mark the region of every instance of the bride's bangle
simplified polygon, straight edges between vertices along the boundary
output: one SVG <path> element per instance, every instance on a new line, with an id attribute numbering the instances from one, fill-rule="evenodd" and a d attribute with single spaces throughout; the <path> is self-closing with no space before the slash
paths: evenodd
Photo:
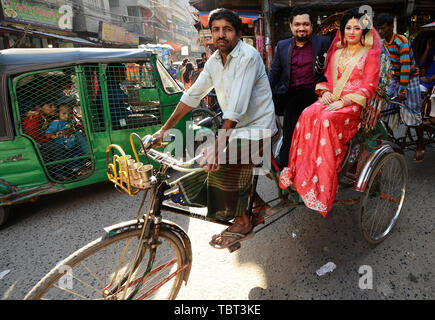
<path id="1" fill-rule="evenodd" d="M 340 98 L 339 101 L 341 101 L 344 108 L 346 106 L 346 102 L 345 102 L 344 98 Z"/>
<path id="2" fill-rule="evenodd" d="M 320 96 L 319 94 L 319 98 L 322 98 L 325 93 L 329 93 L 331 92 L 327 90 L 323 90 L 319 92 Z"/>

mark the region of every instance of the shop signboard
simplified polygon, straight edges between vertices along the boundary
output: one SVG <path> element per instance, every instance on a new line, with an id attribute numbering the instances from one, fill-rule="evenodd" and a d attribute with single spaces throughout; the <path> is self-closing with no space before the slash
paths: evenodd
<path id="1" fill-rule="evenodd" d="M 199 35 L 200 43 L 201 46 L 205 46 L 212 43 L 212 39 L 210 30 L 208 29 L 203 29 L 199 31 Z"/>
<path id="2" fill-rule="evenodd" d="M 32 4 L 24 1 L 14 0 L 1 0 L 4 18 L 5 21 L 17 23 L 30 24 L 57 29 L 69 31 L 72 31 L 73 12 L 71 6 L 66 4 L 62 5 L 57 8 L 51 8 L 41 5 Z"/>
<path id="3" fill-rule="evenodd" d="M 139 34 L 134 33 L 126 31 L 125 36 L 124 42 L 130 45 L 137 46 L 139 45 Z"/>
<path id="4" fill-rule="evenodd" d="M 135 46 L 139 45 L 139 34 L 134 33 L 126 31 L 125 28 L 115 25 L 109 24 L 101 21 L 100 39 L 104 41 L 130 45 Z"/>
<path id="5" fill-rule="evenodd" d="M 100 22 L 101 24 L 101 30 L 100 39 L 104 41 L 111 42 L 122 43 L 124 42 L 126 30 L 122 27 L 110 24 L 104 22 Z"/>

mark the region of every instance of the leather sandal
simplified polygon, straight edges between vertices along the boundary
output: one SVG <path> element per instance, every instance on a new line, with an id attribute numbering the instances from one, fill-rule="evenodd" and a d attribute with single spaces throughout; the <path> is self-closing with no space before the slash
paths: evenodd
<path id="1" fill-rule="evenodd" d="M 230 247 L 236 243 L 253 238 L 255 234 L 255 233 L 251 228 L 251 231 L 245 234 L 241 233 L 228 231 L 228 227 L 227 229 L 223 230 L 218 236 L 222 237 L 233 238 L 235 239 L 229 243 L 225 244 L 220 244 L 216 243 L 213 239 L 208 243 L 214 248 L 219 249 L 224 249 Z"/>

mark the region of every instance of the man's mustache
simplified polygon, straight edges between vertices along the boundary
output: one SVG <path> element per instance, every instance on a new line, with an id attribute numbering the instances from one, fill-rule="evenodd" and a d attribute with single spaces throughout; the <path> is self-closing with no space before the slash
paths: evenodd
<path id="1" fill-rule="evenodd" d="M 225 38 L 218 38 L 217 41 L 224 41 L 228 42 L 229 41 Z"/>

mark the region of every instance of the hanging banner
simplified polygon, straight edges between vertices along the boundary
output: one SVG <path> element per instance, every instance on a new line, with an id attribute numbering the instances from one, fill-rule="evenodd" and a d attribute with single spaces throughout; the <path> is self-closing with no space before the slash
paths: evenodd
<path id="1" fill-rule="evenodd" d="M 7 21 L 25 24 L 32 23 L 30 24 L 57 29 L 72 31 L 73 12 L 71 5 L 62 5 L 58 8 L 55 9 L 39 5 L 31 4 L 22 1 L 14 0 L 1 0 L 4 18 L 5 21 Z"/>

